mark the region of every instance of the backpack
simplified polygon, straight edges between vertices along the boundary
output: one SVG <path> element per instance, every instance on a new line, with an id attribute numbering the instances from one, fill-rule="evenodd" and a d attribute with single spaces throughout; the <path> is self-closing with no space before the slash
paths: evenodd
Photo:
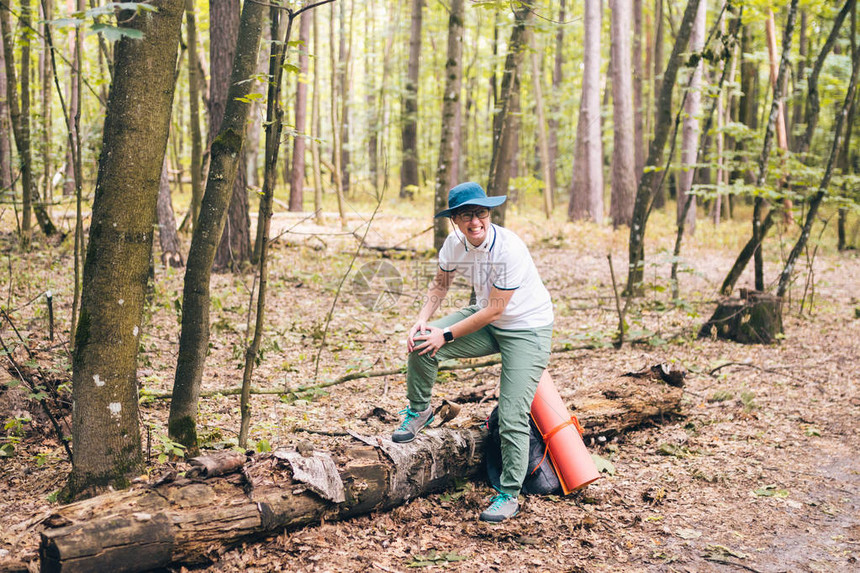
<path id="1" fill-rule="evenodd" d="M 529 415 L 530 436 L 529 441 L 529 460 L 527 473 L 520 492 L 529 495 L 539 495 L 562 494 L 562 489 L 559 479 L 546 452 L 546 446 L 540 432 Z M 491 486 L 500 492 L 500 481 L 502 465 L 500 436 L 499 431 L 498 407 L 495 407 L 486 423 L 489 432 L 485 453 L 487 477 Z"/>

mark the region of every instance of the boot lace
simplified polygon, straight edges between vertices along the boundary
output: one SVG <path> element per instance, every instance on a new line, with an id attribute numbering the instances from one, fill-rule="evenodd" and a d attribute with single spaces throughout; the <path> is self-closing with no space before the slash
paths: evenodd
<path id="1" fill-rule="evenodd" d="M 419 416 L 419 413 L 411 409 L 411 407 L 407 407 L 407 408 L 397 413 L 400 415 L 404 415 L 405 417 L 399 428 L 401 430 L 406 430 L 412 421 Z"/>
<path id="2" fill-rule="evenodd" d="M 503 504 L 512 499 L 515 496 L 501 492 L 492 498 L 490 507 L 489 507 L 488 511 L 496 511 L 500 509 Z"/>

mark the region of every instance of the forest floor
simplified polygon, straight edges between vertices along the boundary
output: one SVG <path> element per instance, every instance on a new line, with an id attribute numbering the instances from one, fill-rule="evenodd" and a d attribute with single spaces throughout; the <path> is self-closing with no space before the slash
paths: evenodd
<path id="1" fill-rule="evenodd" d="M 717 229 L 704 221 L 684 246 L 679 298 L 672 301 L 668 282 L 673 226 L 656 212 L 649 228 L 647 295 L 630 308 L 630 336 L 641 341 L 617 350 L 608 345 L 618 323 L 607 255 L 611 252 L 618 282 L 626 277 L 626 232 L 509 213 L 509 226 L 526 240 L 556 306 L 554 345 L 593 343 L 593 349 L 554 353 L 549 367 L 563 398 L 575 389 L 662 362 L 676 363 L 689 371 L 680 413 L 588 447 L 614 467 L 583 492 L 567 496 L 527 497 L 520 516 L 495 526 L 476 520 L 492 492 L 484 482 L 470 482 L 411 502 L 392 511 L 292 531 L 220 552 L 213 564 L 187 568 L 196 571 L 406 571 L 415 568 L 456 571 L 857 571 L 860 554 L 860 359 L 860 262 L 856 250 L 839 254 L 827 243 L 817 249 L 810 283 L 804 261 L 784 315 L 786 336 L 776 345 L 749 345 L 695 338 L 699 328 L 715 308 L 717 289 L 749 232 L 746 224 L 727 222 Z M 398 368 L 405 359 L 404 335 L 414 319 L 435 264 L 425 253 L 432 243 L 426 219 L 382 210 L 371 224 L 366 245 L 416 249 L 387 253 L 365 248 L 352 264 L 359 240 L 342 232 L 333 215 L 322 228 L 293 215 L 276 215 L 272 258 L 265 337 L 254 386 L 292 389 L 353 371 Z M 33 518 L 49 512 L 71 466 L 44 418 L 5 372 L 0 372 L 0 408 L 7 450 L 0 462 L 0 568 L 35 567 L 38 536 Z M 365 435 L 388 434 L 395 424 L 366 414 L 378 406 L 393 417 L 406 404 L 404 377 L 399 374 L 344 382 L 295 401 L 254 395 L 251 438 L 257 448 L 292 446 L 305 439 L 323 451 L 339 439 L 319 433 L 353 430 Z M 0 291 L 21 336 L 36 350 L 40 367 L 70 381 L 69 362 L 62 343 L 50 348 L 43 290 L 50 289 L 54 295 L 57 340 L 67 339 L 72 267 L 68 246 L 43 246 L 24 258 L 8 234 L 0 239 L 9 270 Z M 139 379 L 142 390 L 141 412 L 152 476 L 165 470 L 167 401 L 157 396 L 171 390 L 177 352 L 183 271 L 157 267 L 141 348 Z M 253 275 L 214 275 L 212 339 L 202 390 L 221 390 L 239 385 Z M 209 445 L 236 443 L 238 397 L 217 395 L 200 401 L 201 438 Z M 434 394 L 450 399 L 498 378 L 498 366 L 446 374 Z M 766 279 L 774 280 L 793 237 L 770 238 L 765 254 Z M 465 406 L 453 426 L 488 416 L 493 400 Z M 469 292 L 461 287 L 450 294 L 451 307 L 462 305 Z M 364 215 L 355 215 L 347 223 L 361 238 Z M 18 338 L 5 324 L 0 331 L 7 345 Z M 353 282 L 364 264 L 369 283 Z M 748 270 L 738 286 L 753 282 Z M 339 291 L 329 325 L 325 320 Z M 317 373 L 314 364 L 325 337 Z"/>

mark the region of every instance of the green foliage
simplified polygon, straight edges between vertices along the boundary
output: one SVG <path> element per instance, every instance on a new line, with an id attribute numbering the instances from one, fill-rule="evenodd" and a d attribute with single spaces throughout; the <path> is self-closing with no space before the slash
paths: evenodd
<path id="1" fill-rule="evenodd" d="M 412 557 L 411 561 L 406 566 L 412 568 L 419 567 L 438 566 L 445 563 L 464 561 L 471 558 L 468 556 L 461 555 L 454 551 L 446 552 L 433 549 L 424 555 L 418 554 Z"/>

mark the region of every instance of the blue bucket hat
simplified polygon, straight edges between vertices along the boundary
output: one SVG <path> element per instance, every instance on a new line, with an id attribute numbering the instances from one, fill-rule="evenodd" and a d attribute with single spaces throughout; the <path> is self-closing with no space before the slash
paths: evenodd
<path id="1" fill-rule="evenodd" d="M 488 197 L 485 191 L 478 183 L 472 182 L 465 182 L 454 187 L 449 191 L 448 198 L 448 208 L 436 214 L 435 218 L 449 217 L 459 208 L 472 205 L 490 208 L 498 206 L 505 202 L 507 196 L 498 196 Z"/>

